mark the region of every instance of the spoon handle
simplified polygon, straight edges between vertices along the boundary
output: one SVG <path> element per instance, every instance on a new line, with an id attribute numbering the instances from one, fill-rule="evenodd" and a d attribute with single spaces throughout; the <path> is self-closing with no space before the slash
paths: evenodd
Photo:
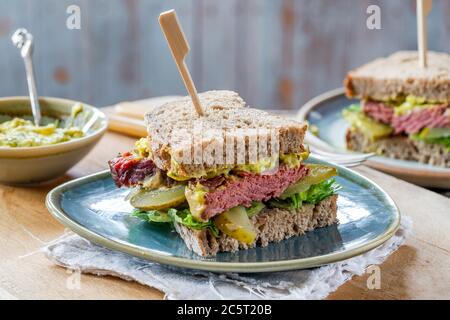
<path id="1" fill-rule="evenodd" d="M 30 98 L 33 116 L 36 127 L 37 125 L 38 127 L 41 122 L 41 114 L 36 87 L 33 63 L 30 55 L 28 55 L 24 57 L 24 59 L 26 72 Z"/>

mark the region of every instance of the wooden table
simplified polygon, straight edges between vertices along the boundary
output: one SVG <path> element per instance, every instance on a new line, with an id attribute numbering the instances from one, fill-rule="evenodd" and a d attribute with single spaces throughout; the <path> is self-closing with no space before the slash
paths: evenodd
<path id="1" fill-rule="evenodd" d="M 157 290 L 134 283 L 110 277 L 99 277 L 91 275 L 81 275 L 81 289 L 68 289 L 67 283 L 72 275 L 64 269 L 54 265 L 38 250 L 46 243 L 62 235 L 64 231 L 63 226 L 53 219 L 43 203 L 47 192 L 61 182 L 105 169 L 107 160 L 114 156 L 120 151 L 130 150 L 134 139 L 108 132 L 102 140 L 89 155 L 63 178 L 46 186 L 21 188 L 0 185 L 0 298 L 37 299 L 160 299 L 164 295 Z M 407 239 L 407 243 L 391 256 L 381 266 L 381 289 L 369 290 L 366 285 L 368 275 L 353 278 L 329 297 L 331 299 L 395 299 L 428 298 L 450 299 L 450 200 L 438 194 L 399 180 L 365 167 L 360 167 L 358 170 L 381 185 L 394 198 L 402 213 L 411 217 L 414 224 L 413 234 Z"/>

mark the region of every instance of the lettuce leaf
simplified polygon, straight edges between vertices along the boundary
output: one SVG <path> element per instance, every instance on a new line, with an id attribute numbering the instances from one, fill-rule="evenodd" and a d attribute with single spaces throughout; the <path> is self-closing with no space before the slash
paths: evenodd
<path id="1" fill-rule="evenodd" d="M 137 209 L 136 209 L 132 212 L 132 216 L 136 217 L 142 220 L 150 222 L 165 223 L 170 223 L 172 222 L 172 218 L 166 213 L 158 210 L 154 210 L 144 211 Z"/>
<path id="2" fill-rule="evenodd" d="M 331 180 L 324 181 L 318 184 L 312 186 L 307 190 L 293 195 L 283 200 L 278 198 L 268 201 L 268 205 L 272 207 L 280 208 L 285 209 L 297 209 L 301 207 L 303 203 L 316 204 L 328 197 L 336 193 L 341 187 L 335 182 L 335 179 L 329 179 Z"/>
<path id="3" fill-rule="evenodd" d="M 209 229 L 215 237 L 219 237 L 220 233 L 219 229 L 215 226 L 212 220 L 205 222 L 199 222 L 195 220 L 188 209 L 179 210 L 172 208 L 168 210 L 168 214 L 172 219 L 173 221 L 186 226 L 187 227 L 198 230 Z"/>
<path id="4" fill-rule="evenodd" d="M 265 206 L 262 202 L 258 201 L 253 201 L 250 207 L 246 208 L 245 209 L 249 218 L 251 218 L 261 212 L 265 207 Z"/>
<path id="5" fill-rule="evenodd" d="M 444 145 L 445 148 L 450 151 L 450 137 L 432 138 L 426 138 L 424 139 L 413 137 L 412 138 L 417 140 L 421 140 L 427 143 L 439 144 Z"/>
<path id="6" fill-rule="evenodd" d="M 189 209 L 183 209 L 181 210 L 173 208 L 169 208 L 167 212 L 156 210 L 143 211 L 136 208 L 132 213 L 133 216 L 145 221 L 149 222 L 158 223 L 172 223 L 176 222 L 192 229 L 201 230 L 205 229 L 209 229 L 215 237 L 220 237 L 220 232 L 211 220 L 207 222 L 199 222 L 194 219 Z"/>
<path id="7" fill-rule="evenodd" d="M 334 194 L 341 188 L 335 181 L 335 179 L 331 179 L 315 185 L 312 185 L 310 189 L 304 192 L 305 194 L 306 192 L 306 198 L 304 202 L 312 204 L 316 204 L 323 200 L 324 199 Z"/>

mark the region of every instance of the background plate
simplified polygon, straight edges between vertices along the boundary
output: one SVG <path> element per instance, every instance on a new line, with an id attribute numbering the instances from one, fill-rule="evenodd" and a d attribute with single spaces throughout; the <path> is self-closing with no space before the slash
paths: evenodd
<path id="1" fill-rule="evenodd" d="M 128 190 L 117 189 L 107 171 L 102 172 L 68 182 L 54 189 L 48 194 L 46 202 L 49 211 L 63 224 L 83 237 L 106 247 L 160 263 L 180 267 L 221 272 L 257 272 L 278 271 L 313 267 L 349 258 L 369 250 L 379 245 L 391 237 L 399 226 L 400 218 L 399 212 L 392 199 L 379 187 L 374 183 L 351 170 L 338 167 L 340 175 L 336 179 L 343 188 L 339 191 L 338 210 L 339 225 L 318 229 L 301 236 L 296 237 L 261 248 L 255 248 L 234 253 L 221 253 L 214 257 L 203 258 L 189 251 L 177 233 L 167 224 L 150 224 L 130 216 L 131 207 L 124 199 Z M 313 159 L 309 162 L 324 163 Z"/>
<path id="2" fill-rule="evenodd" d="M 346 97 L 343 89 L 336 89 L 320 95 L 306 103 L 300 110 L 297 117 L 301 122 L 305 120 L 319 129 L 318 137 L 313 137 L 323 144 L 324 142 L 330 150 L 346 151 L 345 144 L 345 135 L 348 125 L 341 115 L 342 110 L 353 103 L 359 103 L 359 100 L 351 100 Z M 377 156 L 372 158 L 365 163 L 369 166 L 416 184 L 429 187 L 450 188 L 450 168 L 443 168 L 411 161 L 393 159 L 381 156 Z"/>

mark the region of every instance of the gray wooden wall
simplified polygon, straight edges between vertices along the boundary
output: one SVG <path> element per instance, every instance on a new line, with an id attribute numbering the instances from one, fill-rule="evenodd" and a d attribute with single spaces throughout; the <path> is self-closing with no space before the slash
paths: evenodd
<path id="1" fill-rule="evenodd" d="M 398 49 L 416 49 L 415 0 L 6 0 L 0 0 L 0 96 L 23 95 L 27 92 L 23 65 L 18 52 L 10 43 L 10 35 L 17 27 L 26 27 L 35 35 L 35 60 L 39 94 L 72 98 L 102 106 L 120 101 L 169 94 L 186 94 L 158 25 L 157 17 L 160 12 L 172 8 L 176 9 L 191 45 L 188 63 L 199 91 L 218 88 L 237 90 L 251 105 L 267 108 L 296 108 L 320 92 L 340 86 L 347 70 L 379 55 L 385 55 Z M 436 0 L 429 21 L 429 47 L 434 50 L 450 52 L 450 0 Z M 366 25 L 366 10 L 369 4 L 378 4 L 382 10 L 381 16 L 382 30 L 367 30 Z M 71 3 L 81 6 L 82 30 L 70 30 L 66 29 L 67 8 Z"/>

